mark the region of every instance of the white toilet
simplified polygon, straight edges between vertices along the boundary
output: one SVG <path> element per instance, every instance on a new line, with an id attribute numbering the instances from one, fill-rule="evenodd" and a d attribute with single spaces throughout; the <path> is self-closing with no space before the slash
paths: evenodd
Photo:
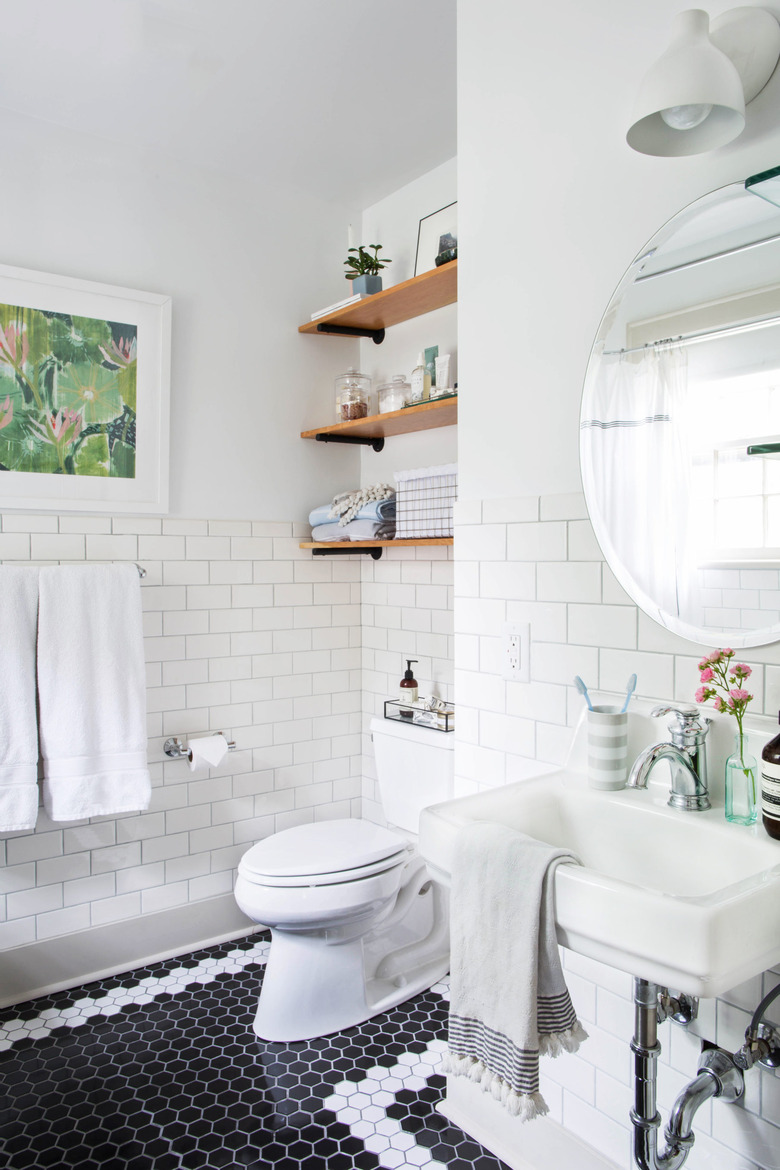
<path id="1" fill-rule="evenodd" d="M 431 879 L 421 858 L 413 851 L 421 809 L 452 797 L 454 735 L 392 720 L 373 719 L 371 726 L 381 798 L 386 820 L 401 832 L 356 819 L 342 819 L 303 825 L 282 831 L 252 846 L 239 862 L 234 896 L 240 908 L 255 921 L 271 928 L 272 942 L 254 1025 L 255 1033 L 264 1040 L 289 1042 L 322 1036 L 353 1026 L 427 989 L 447 973 L 449 961 L 448 915 L 445 890 Z"/>

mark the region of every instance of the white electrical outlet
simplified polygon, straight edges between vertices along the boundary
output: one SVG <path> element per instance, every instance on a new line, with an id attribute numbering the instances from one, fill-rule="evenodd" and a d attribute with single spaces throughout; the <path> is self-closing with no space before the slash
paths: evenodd
<path id="1" fill-rule="evenodd" d="M 526 623 L 508 623 L 504 623 L 502 635 L 502 645 L 503 677 L 508 680 L 526 682 L 530 681 L 530 625 Z"/>

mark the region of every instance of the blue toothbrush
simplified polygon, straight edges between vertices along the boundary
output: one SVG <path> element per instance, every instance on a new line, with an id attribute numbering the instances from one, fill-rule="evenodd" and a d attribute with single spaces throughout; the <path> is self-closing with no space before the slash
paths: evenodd
<path id="1" fill-rule="evenodd" d="M 576 688 L 585 698 L 589 710 L 593 711 L 593 705 L 589 696 L 587 688 L 580 676 L 575 676 L 574 680 L 574 684 Z"/>
<path id="2" fill-rule="evenodd" d="M 626 712 L 631 698 L 637 683 L 637 678 L 636 674 L 632 674 L 629 679 L 627 685 L 627 692 L 625 701 L 620 713 Z"/>

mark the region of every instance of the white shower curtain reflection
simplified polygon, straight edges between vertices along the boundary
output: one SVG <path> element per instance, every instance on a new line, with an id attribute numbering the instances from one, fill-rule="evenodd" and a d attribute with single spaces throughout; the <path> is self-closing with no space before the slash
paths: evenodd
<path id="1" fill-rule="evenodd" d="M 691 621 L 696 602 L 691 595 L 688 542 L 690 495 L 690 465 L 684 426 L 687 359 L 683 349 L 668 346 L 649 348 L 645 352 L 604 357 L 590 395 L 592 415 L 581 422 L 584 476 L 589 499 L 597 505 L 591 511 L 600 541 L 608 532 L 613 553 L 648 599 L 648 607 Z"/>

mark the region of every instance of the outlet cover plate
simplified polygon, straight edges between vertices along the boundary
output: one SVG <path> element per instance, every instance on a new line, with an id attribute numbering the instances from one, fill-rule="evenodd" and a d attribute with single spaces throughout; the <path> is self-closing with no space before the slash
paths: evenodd
<path id="1" fill-rule="evenodd" d="M 524 682 L 530 681 L 530 623 L 505 622 L 503 626 L 502 633 L 502 656 L 503 668 L 502 672 L 504 679 L 513 681 Z"/>

